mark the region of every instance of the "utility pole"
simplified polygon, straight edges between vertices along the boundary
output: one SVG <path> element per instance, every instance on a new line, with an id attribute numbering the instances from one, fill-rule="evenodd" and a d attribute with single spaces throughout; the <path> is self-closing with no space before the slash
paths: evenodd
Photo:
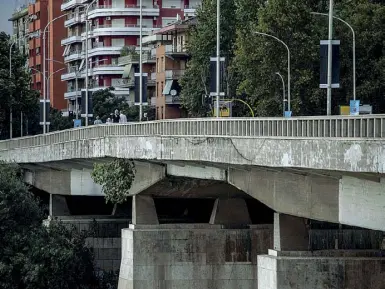
<path id="1" fill-rule="evenodd" d="M 220 100 L 220 0 L 217 0 L 217 51 L 216 73 L 216 95 L 217 93 L 216 102 L 216 117 L 219 118 L 220 116 L 219 110 L 220 108 L 219 102 Z"/>
<path id="2" fill-rule="evenodd" d="M 327 90 L 327 115 L 331 115 L 331 109 L 332 89 L 332 54 L 333 26 L 333 4 L 334 6 L 333 0 L 330 0 L 329 5 L 329 26 L 328 57 L 328 61 Z"/>
<path id="3" fill-rule="evenodd" d="M 142 0 L 140 0 L 140 34 L 139 41 L 140 39 L 139 62 L 139 70 L 140 76 L 139 81 L 139 115 L 139 122 L 143 121 L 142 120 L 143 112 L 143 76 L 142 53 L 143 48 L 142 41 L 143 36 L 142 33 L 142 23 L 143 19 L 142 14 Z"/>

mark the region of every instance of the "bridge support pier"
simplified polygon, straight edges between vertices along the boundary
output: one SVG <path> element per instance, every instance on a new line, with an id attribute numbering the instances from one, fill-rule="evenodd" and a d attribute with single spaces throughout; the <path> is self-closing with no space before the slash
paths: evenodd
<path id="1" fill-rule="evenodd" d="M 177 288 L 192 289 L 214 289 L 257 288 L 257 255 L 265 253 L 272 244 L 273 229 L 271 225 L 255 225 L 245 229 L 222 229 L 222 225 L 196 224 L 162 224 L 160 225 L 132 225 L 127 229 L 122 230 L 122 257 L 118 289 L 137 289 L 141 288 L 152 289 L 160 288 L 167 289 Z"/>
<path id="2" fill-rule="evenodd" d="M 159 222 L 153 198 L 151 196 L 135 195 L 133 196 L 132 205 L 132 224 L 137 225 L 154 225 L 159 224 Z"/>
<path id="3" fill-rule="evenodd" d="M 65 196 L 50 194 L 49 213 L 49 214 L 51 217 L 60 216 L 69 216 L 71 215 L 67 203 Z"/>
<path id="4" fill-rule="evenodd" d="M 278 251 L 307 251 L 309 248 L 309 230 L 307 224 L 307 220 L 303 218 L 288 215 L 279 213 L 274 213 L 274 249 Z"/>
<path id="5" fill-rule="evenodd" d="M 213 209 L 210 220 L 210 224 L 233 225 L 246 225 L 252 223 L 250 217 L 248 210 L 247 205 L 244 199 L 238 199 L 235 198 L 231 199 L 218 199 L 215 201 Z"/>

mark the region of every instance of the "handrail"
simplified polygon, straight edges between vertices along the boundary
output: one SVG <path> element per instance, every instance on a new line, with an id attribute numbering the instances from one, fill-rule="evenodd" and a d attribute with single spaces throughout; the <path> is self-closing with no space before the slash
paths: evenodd
<path id="1" fill-rule="evenodd" d="M 240 137 L 259 138 L 263 137 L 294 138 L 318 138 L 385 139 L 385 115 L 365 115 L 363 116 L 298 117 L 288 118 L 218 118 L 181 119 L 156 121 L 124 124 L 91 126 L 77 129 L 72 129 L 33 136 L 0 141 L 0 151 L 21 148 L 55 144 L 71 141 L 83 140 L 113 136 L 155 136 L 159 135 L 170 136 L 206 137 L 210 136 L 223 137 Z"/>

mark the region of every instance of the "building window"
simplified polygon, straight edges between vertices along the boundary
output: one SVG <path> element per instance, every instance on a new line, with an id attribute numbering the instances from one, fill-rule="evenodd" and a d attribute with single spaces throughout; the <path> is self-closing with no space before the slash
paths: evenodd
<path id="1" fill-rule="evenodd" d="M 162 105 L 161 108 L 161 119 L 164 119 L 164 109 L 163 111 L 164 107 Z"/>
<path id="2" fill-rule="evenodd" d="M 164 57 L 161 57 L 161 68 L 162 70 L 160 71 L 165 71 L 165 61 Z"/>
<path id="3" fill-rule="evenodd" d="M 37 47 L 35 50 L 36 55 L 40 55 L 40 47 Z"/>

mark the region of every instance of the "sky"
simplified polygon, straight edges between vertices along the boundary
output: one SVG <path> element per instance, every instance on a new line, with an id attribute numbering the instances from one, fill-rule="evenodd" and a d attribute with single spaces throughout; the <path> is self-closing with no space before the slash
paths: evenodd
<path id="1" fill-rule="evenodd" d="M 15 9 L 15 6 L 16 0 L 0 0 L 0 31 L 4 31 L 9 34 L 12 32 L 12 26 L 10 21 L 8 21 L 12 14 Z"/>

